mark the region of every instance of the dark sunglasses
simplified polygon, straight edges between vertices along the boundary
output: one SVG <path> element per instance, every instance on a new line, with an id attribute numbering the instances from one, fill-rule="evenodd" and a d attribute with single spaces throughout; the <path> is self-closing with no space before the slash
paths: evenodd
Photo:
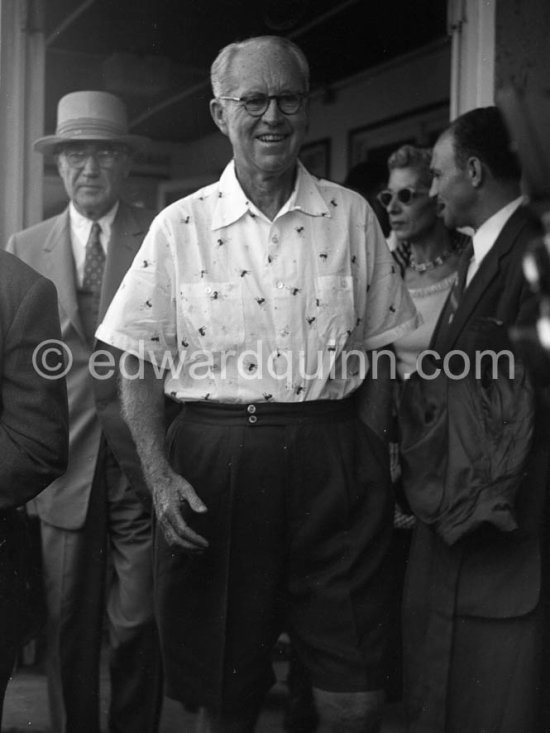
<path id="1" fill-rule="evenodd" d="M 420 189 L 418 190 L 412 187 L 406 187 L 396 191 L 392 191 L 388 189 L 379 192 L 376 197 L 380 204 L 385 208 L 386 208 L 390 205 L 394 198 L 397 198 L 398 202 L 404 205 L 410 205 L 412 202 L 419 194 L 428 193 L 427 189 Z"/>

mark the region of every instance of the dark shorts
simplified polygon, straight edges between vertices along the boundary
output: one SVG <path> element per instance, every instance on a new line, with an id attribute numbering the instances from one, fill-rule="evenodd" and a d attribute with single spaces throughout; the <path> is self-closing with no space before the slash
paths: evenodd
<path id="1" fill-rule="evenodd" d="M 168 696 L 218 709 L 235 710 L 264 694 L 273 682 L 271 651 L 282 629 L 287 629 L 299 657 L 310 672 L 314 687 L 337 692 L 367 691 L 383 687 L 387 605 L 387 552 L 391 538 L 392 504 L 385 445 L 357 419 L 351 401 L 292 404 L 239 405 L 189 404 L 169 430 L 169 451 L 173 467 L 190 482 L 209 509 L 205 515 L 194 515 L 189 524 L 210 541 L 210 548 L 198 558 L 167 547 L 159 531 L 156 543 L 156 602 L 165 663 Z"/>

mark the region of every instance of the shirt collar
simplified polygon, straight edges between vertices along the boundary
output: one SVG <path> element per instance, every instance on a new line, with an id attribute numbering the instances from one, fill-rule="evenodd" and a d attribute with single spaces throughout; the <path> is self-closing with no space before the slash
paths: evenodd
<path id="1" fill-rule="evenodd" d="M 505 225 L 514 212 L 521 206 L 524 200 L 522 195 L 509 203 L 494 214 L 481 225 L 474 234 L 472 239 L 474 252 L 475 261 L 479 264 L 484 258 L 493 246 Z"/>
<path id="2" fill-rule="evenodd" d="M 84 216 L 77 210 L 72 200 L 69 206 L 69 214 L 72 227 L 77 231 L 85 236 L 86 240 L 89 235 L 93 222 L 94 221 Z M 104 216 L 97 220 L 101 227 L 102 232 L 107 238 L 109 234 L 120 203 L 117 201 L 111 209 Z"/>
<path id="3" fill-rule="evenodd" d="M 218 198 L 213 212 L 211 228 L 213 230 L 227 226 L 235 222 L 250 211 L 256 215 L 264 216 L 250 200 L 245 195 L 236 177 L 234 161 L 231 161 L 226 167 L 220 178 L 218 188 Z M 330 212 L 317 186 L 316 181 L 308 172 L 299 160 L 298 162 L 295 188 L 289 198 L 278 213 L 276 218 L 294 210 L 302 211 L 311 216 L 330 216 Z"/>

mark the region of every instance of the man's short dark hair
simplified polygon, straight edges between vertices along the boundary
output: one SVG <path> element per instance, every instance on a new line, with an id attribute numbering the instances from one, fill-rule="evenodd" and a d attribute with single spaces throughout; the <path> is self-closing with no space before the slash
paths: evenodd
<path id="1" fill-rule="evenodd" d="M 449 131 L 453 138 L 455 158 L 457 164 L 464 169 L 470 157 L 476 157 L 488 167 L 495 179 L 506 180 L 519 180 L 521 176 L 521 171 L 518 159 L 511 148 L 511 141 L 503 118 L 498 107 L 490 106 L 472 110 L 458 117 L 451 123 Z"/>

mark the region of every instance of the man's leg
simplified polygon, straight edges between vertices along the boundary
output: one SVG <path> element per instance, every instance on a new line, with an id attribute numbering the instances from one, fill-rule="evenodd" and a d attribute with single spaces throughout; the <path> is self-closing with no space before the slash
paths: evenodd
<path id="1" fill-rule="evenodd" d="M 285 449 L 270 427 L 260 432 L 249 428 L 246 408 L 242 407 L 243 428 L 224 425 L 223 409 L 214 406 L 204 410 L 188 408 L 184 418 L 173 425 L 173 466 L 189 480 L 208 508 L 206 514 L 189 517 L 191 526 L 210 541 L 209 549 L 199 556 L 191 557 L 166 545 L 160 532 L 156 536 L 155 560 L 157 613 L 162 637 L 168 696 L 206 708 L 208 723 L 214 730 L 251 731 L 266 692 L 273 682 L 271 652 L 281 630 L 285 555 L 284 486 L 276 469 L 285 461 Z M 195 409 L 202 420 L 194 422 Z"/>
<path id="2" fill-rule="evenodd" d="M 53 526 L 43 521 L 41 525 L 42 557 L 48 614 L 47 627 L 47 658 L 51 727 L 55 733 L 99 733 L 99 669 L 104 617 L 106 553 L 105 494 L 102 454 L 100 450 L 89 498 L 86 519 L 83 528 L 72 531 Z"/>
<path id="3" fill-rule="evenodd" d="M 51 729 L 57 733 L 99 733 L 99 664 L 102 633 L 104 573 L 104 552 L 100 546 L 92 547 L 89 541 L 94 542 L 87 529 L 80 531 L 67 531 L 42 522 L 42 545 L 45 586 L 48 610 L 47 633 L 48 650 L 47 654 L 48 688 L 50 705 Z"/>
<path id="4" fill-rule="evenodd" d="M 318 733 L 376 733 L 380 730 L 382 705 L 384 697 L 383 691 L 357 692 L 352 693 L 330 692 L 313 688 L 313 692 L 320 721 Z"/>
<path id="5" fill-rule="evenodd" d="M 503 733 L 531 732 L 537 730 L 536 720 L 539 694 L 542 627 L 541 608 L 537 609 L 529 614 L 516 618 L 495 619 L 491 618 L 459 617 L 455 620 L 447 702 L 447 717 L 445 730 L 449 733 L 462 733 L 466 731 L 496 731 Z"/>
<path id="6" fill-rule="evenodd" d="M 316 733 L 318 729 L 319 718 L 314 701 L 311 680 L 308 672 L 301 662 L 290 644 L 287 680 L 288 694 L 285 711 L 283 726 L 287 733 Z"/>
<path id="7" fill-rule="evenodd" d="M 220 714 L 214 713 L 203 708 L 201 711 L 195 733 L 254 733 L 257 720 L 259 713 L 259 708 L 237 714 Z"/>
<path id="8" fill-rule="evenodd" d="M 1 727 L 3 706 L 6 688 L 12 673 L 20 643 L 20 630 L 19 615 L 24 599 L 20 597 L 22 590 L 22 580 L 20 576 L 21 567 L 19 562 L 15 558 L 18 549 L 12 543 L 18 543 L 20 538 L 17 533 L 6 535 L 0 535 L 0 688 L 0 729 Z"/>
<path id="9" fill-rule="evenodd" d="M 4 699 L 8 682 L 12 673 L 16 657 L 16 650 L 13 644 L 8 639 L 3 639 L 0 643 L 0 725 L 1 725 L 3 710 Z"/>
<path id="10" fill-rule="evenodd" d="M 109 502 L 108 530 L 112 563 L 112 575 L 108 588 L 107 614 L 109 619 L 110 649 L 111 700 L 109 730 L 113 733 L 154 733 L 158 728 L 163 694 L 162 685 L 162 668 L 157 630 L 153 614 L 152 544 L 151 518 L 134 492 L 129 487 L 120 498 Z"/>
<path id="11" fill-rule="evenodd" d="M 388 612 L 387 559 L 392 527 L 387 450 L 363 425 L 353 420 L 347 420 L 340 425 L 316 425 L 298 434 L 292 475 L 293 491 L 290 497 L 290 517 L 294 527 L 290 568 L 290 603 L 289 634 L 298 655 L 311 674 L 317 711 L 320 719 L 318 733 L 375 733 L 379 730 L 385 673 L 386 623 Z"/>

